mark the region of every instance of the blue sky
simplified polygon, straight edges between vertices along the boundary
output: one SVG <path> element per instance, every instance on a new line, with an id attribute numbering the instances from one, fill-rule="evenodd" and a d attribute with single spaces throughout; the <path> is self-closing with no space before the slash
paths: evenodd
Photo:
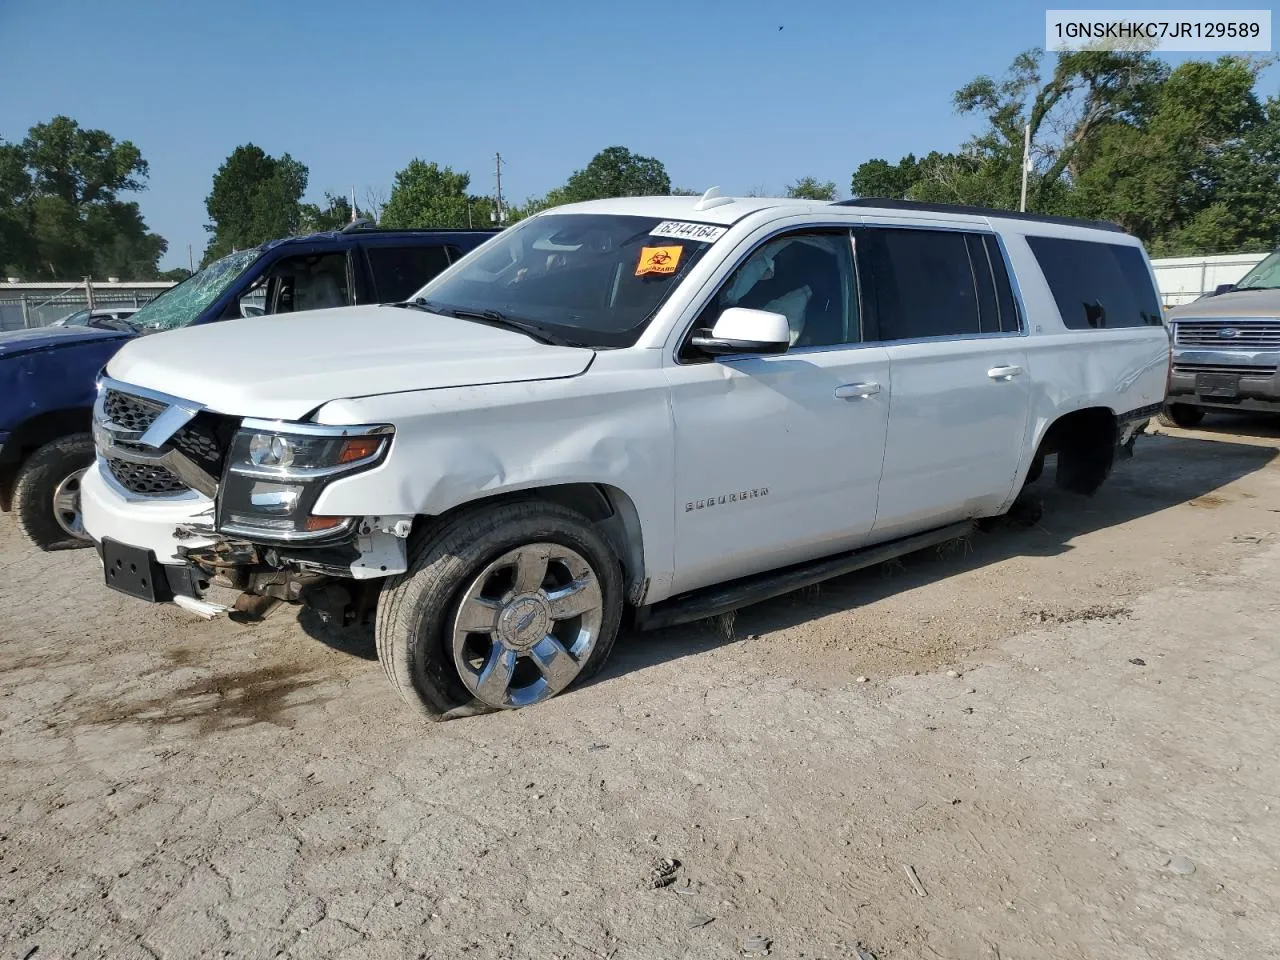
<path id="1" fill-rule="evenodd" d="M 287 151 L 310 166 L 309 198 L 376 185 L 389 189 L 394 172 L 415 156 L 470 171 L 475 193 L 493 192 L 493 152 L 504 154 L 504 195 L 517 202 L 556 186 L 605 146 L 620 144 L 663 161 L 675 186 L 776 192 L 803 174 L 836 181 L 846 196 L 852 170 L 865 159 L 953 148 L 973 131 L 976 121 L 954 115 L 950 93 L 977 73 L 1000 73 L 1018 51 L 1043 44 L 1045 4 L 863 3 L 820 0 L 667 2 L 440 2 L 312 0 L 306 3 L 187 0 L 0 0 L 0 138 L 20 139 L 30 125 L 61 113 L 139 145 L 151 168 L 149 190 L 137 196 L 149 225 L 171 242 L 162 266 L 186 265 L 188 243 L 198 259 L 206 241 L 204 200 L 216 168 L 234 147 L 250 140 L 274 155 Z M 1272 67 L 1262 90 L 1274 92 L 1278 73 Z"/>

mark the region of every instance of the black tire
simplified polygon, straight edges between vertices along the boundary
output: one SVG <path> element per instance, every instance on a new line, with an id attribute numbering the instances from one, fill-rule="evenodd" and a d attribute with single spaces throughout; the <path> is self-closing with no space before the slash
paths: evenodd
<path id="1" fill-rule="evenodd" d="M 1162 425 L 1185 428 L 1193 428 L 1203 421 L 1206 411 L 1201 407 L 1183 403 L 1167 403 L 1163 407 L 1157 418 Z"/>
<path id="2" fill-rule="evenodd" d="M 598 672 L 610 654 L 619 629 L 623 605 L 623 583 L 620 563 L 608 543 L 584 516 L 566 507 L 541 501 L 525 500 L 465 510 L 410 545 L 407 572 L 387 580 L 379 595 L 375 632 L 377 653 L 388 678 L 403 700 L 427 719 L 438 720 L 489 712 L 495 709 L 475 698 L 463 683 L 453 659 L 450 624 L 468 585 L 485 567 L 513 549 L 529 543 L 552 542 L 572 549 L 588 562 L 600 586 L 603 610 L 600 632 L 592 650 L 568 688 L 576 687 Z"/>
<path id="3" fill-rule="evenodd" d="M 60 524 L 54 501 L 55 491 L 66 481 L 92 464 L 94 457 L 93 437 L 86 432 L 58 438 L 37 449 L 23 464 L 17 475 L 13 497 L 13 511 L 22 530 L 35 545 L 45 551 L 88 547 L 93 541 L 82 532 L 77 536 Z"/>
<path id="4" fill-rule="evenodd" d="M 1045 457 L 1042 453 L 1037 453 L 1030 466 L 1026 477 L 1024 481 L 1024 486 L 1032 484 L 1042 475 L 1045 461 Z"/>

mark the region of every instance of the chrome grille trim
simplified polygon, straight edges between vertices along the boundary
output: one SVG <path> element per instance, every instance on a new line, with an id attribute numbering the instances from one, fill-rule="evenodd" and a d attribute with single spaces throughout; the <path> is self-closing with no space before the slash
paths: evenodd
<path id="1" fill-rule="evenodd" d="M 1179 346 L 1230 349 L 1252 349 L 1265 348 L 1280 349 L 1280 319 L 1241 319 L 1225 318 L 1220 320 L 1179 320 L 1174 322 L 1174 345 Z"/>
<path id="2" fill-rule="evenodd" d="M 1238 364 L 1205 363 L 1178 361 L 1173 364 L 1173 372 L 1189 374 L 1200 373 L 1213 373 L 1232 374 L 1263 379 L 1272 377 L 1277 369 L 1277 365 L 1263 366 L 1257 366 Z"/>
<path id="3" fill-rule="evenodd" d="M 99 463 L 118 488 L 138 499 L 183 497 L 199 493 L 211 499 L 216 498 L 222 453 L 218 448 L 217 439 L 202 429 L 192 427 L 191 421 L 204 410 L 203 405 L 130 385 L 103 376 L 100 380 L 98 397 L 95 403 L 93 431 Z"/>

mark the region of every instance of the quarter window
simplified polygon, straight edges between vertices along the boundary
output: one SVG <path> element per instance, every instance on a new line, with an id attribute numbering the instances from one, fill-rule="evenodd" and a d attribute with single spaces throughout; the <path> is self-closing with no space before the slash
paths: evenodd
<path id="1" fill-rule="evenodd" d="M 1135 246 L 1029 235 L 1026 240 L 1048 283 L 1066 327 L 1073 329 L 1107 329 L 1162 324 L 1161 311 L 1149 270 L 1140 249 Z"/>

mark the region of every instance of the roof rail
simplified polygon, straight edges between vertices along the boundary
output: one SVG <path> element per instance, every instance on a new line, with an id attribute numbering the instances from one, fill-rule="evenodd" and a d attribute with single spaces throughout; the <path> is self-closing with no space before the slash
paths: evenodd
<path id="1" fill-rule="evenodd" d="M 1046 215 L 977 206 L 882 198 L 857 198 L 837 202 L 833 205 L 853 207 L 862 207 L 971 215 L 1084 227 L 1121 233 L 1125 232 L 1123 228 L 1113 222 L 1051 215 Z"/>
<path id="2" fill-rule="evenodd" d="M 375 226 L 374 221 L 367 218 L 360 218 L 352 221 L 341 229 L 341 233 L 351 233 L 370 228 Z"/>

